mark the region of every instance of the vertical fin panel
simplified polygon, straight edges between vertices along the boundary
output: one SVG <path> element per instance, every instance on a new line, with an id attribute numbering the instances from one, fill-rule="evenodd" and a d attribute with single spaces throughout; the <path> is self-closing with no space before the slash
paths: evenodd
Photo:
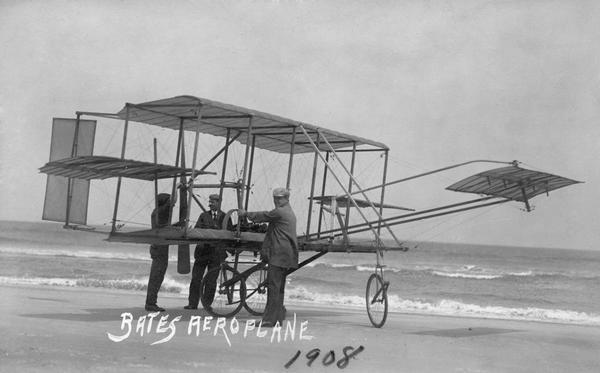
<path id="1" fill-rule="evenodd" d="M 42 220 L 65 222 L 66 218 L 68 178 L 62 176 L 48 175 Z M 53 118 L 50 157 L 51 161 L 72 157 L 74 135 L 77 119 Z M 86 224 L 90 180 L 72 179 L 71 201 L 69 217 L 69 223 Z M 92 155 L 93 149 L 96 125 L 96 120 L 79 120 L 78 138 L 75 156 Z"/>

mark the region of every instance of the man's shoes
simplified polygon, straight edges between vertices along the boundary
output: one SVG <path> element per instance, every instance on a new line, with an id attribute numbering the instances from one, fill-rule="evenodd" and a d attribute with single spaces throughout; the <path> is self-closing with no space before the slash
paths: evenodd
<path id="1" fill-rule="evenodd" d="M 184 309 L 189 310 L 195 310 L 199 308 L 196 306 L 191 305 L 187 305 L 183 307 Z"/>
<path id="2" fill-rule="evenodd" d="M 275 323 L 274 323 L 270 321 L 263 321 L 260 325 L 262 326 L 260 327 L 267 328 L 271 328 L 275 326 Z"/>
<path id="3" fill-rule="evenodd" d="M 145 310 L 151 312 L 164 312 L 165 310 L 165 309 L 156 305 L 157 304 L 152 305 L 146 304 L 145 306 Z"/>

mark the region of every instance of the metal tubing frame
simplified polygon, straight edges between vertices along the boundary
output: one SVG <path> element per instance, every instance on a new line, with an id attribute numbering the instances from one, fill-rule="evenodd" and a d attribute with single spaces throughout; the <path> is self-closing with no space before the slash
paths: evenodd
<path id="1" fill-rule="evenodd" d="M 246 183 L 246 179 L 248 172 L 247 168 L 248 166 L 249 156 L 251 144 L 250 137 L 251 139 L 252 133 L 253 117 L 250 115 L 247 133 L 246 143 L 246 147 L 244 161 L 244 166 L 242 180 L 242 197 L 238 203 L 239 204 L 238 208 L 242 208 L 241 204 L 244 199 L 247 192 Z M 239 223 L 238 226 L 239 228 Z"/>
<path id="2" fill-rule="evenodd" d="M 158 194 L 158 182 L 157 173 L 155 173 L 154 186 L 155 207 L 156 208 L 158 208 L 158 202 L 157 198 Z M 155 137 L 153 140 L 153 146 L 154 162 L 155 166 L 157 163 L 157 140 Z"/>
<path id="3" fill-rule="evenodd" d="M 416 175 L 401 179 L 389 182 L 384 184 L 366 188 L 359 191 L 352 193 L 356 194 L 360 192 L 365 192 L 376 189 L 392 185 L 403 182 L 422 177 L 443 171 L 474 163 L 496 163 L 503 164 L 516 165 L 517 161 L 508 162 L 489 160 L 474 160 L 445 167 Z"/>
<path id="4" fill-rule="evenodd" d="M 188 220 L 188 213 L 190 206 L 187 199 L 187 190 L 183 189 L 179 191 L 180 199 L 179 201 L 180 205 L 179 207 L 178 222 L 184 221 L 187 222 Z M 186 161 L 185 136 L 185 130 L 181 134 L 181 153 L 180 164 L 182 169 L 185 170 L 186 166 L 187 166 Z M 180 174 L 180 182 L 183 186 L 187 182 L 185 177 L 185 173 Z M 180 119 L 180 125 L 182 129 L 183 127 L 184 119 Z M 171 220 L 169 218 L 169 224 L 171 224 Z M 169 212 L 172 213 L 172 207 Z M 174 202 L 174 199 L 170 200 Z"/>
<path id="5" fill-rule="evenodd" d="M 278 132 L 260 132 L 260 130 L 272 128 L 283 128 L 285 127 L 277 126 L 261 126 L 257 128 L 256 129 L 253 133 L 254 134 L 258 136 L 265 136 L 270 135 L 268 136 L 288 135 L 293 134 L 294 131 Z M 296 126 L 291 126 L 291 125 L 286 128 L 290 128 L 294 130 L 298 127 Z M 317 134 L 317 131 L 307 131 L 308 133 Z M 279 141 L 283 141 L 285 140 L 281 140 Z"/>
<path id="6" fill-rule="evenodd" d="M 351 158 L 351 161 L 350 172 L 352 176 L 354 173 L 355 164 L 356 152 L 356 142 L 354 142 L 352 151 L 353 150 Z M 346 210 L 346 215 L 344 221 L 344 226 L 347 226 L 349 223 L 350 209 L 350 205 L 347 205 Z M 352 188 L 353 184 L 351 178 L 349 178 L 348 188 L 348 192 L 351 194 L 352 192 Z M 378 230 L 378 235 L 379 233 L 379 228 Z"/>
<path id="7" fill-rule="evenodd" d="M 306 233 L 307 237 L 310 233 L 310 229 L 312 216 L 312 211 L 314 192 L 316 179 L 316 175 L 318 163 L 318 156 L 317 152 L 314 152 L 313 171 L 312 173 L 311 184 L 309 203 L 307 222 L 306 229 Z M 317 133 L 317 149 L 319 146 L 320 141 L 319 136 Z"/>
<path id="8" fill-rule="evenodd" d="M 359 192 L 361 192 L 363 196 L 370 206 L 374 211 L 377 215 L 380 222 L 383 219 L 381 215 L 377 210 L 366 194 L 362 189 L 358 182 L 348 170 L 344 164 L 339 159 L 336 154 L 334 149 L 328 141 L 326 137 L 322 135 L 323 140 L 327 144 L 331 151 L 338 160 L 338 162 L 349 176 L 354 184 L 355 184 Z M 350 194 L 345 190 L 343 190 L 355 206 L 365 221 L 368 221 Z M 384 225 L 397 244 L 401 247 L 401 243 L 396 236 L 392 230 L 386 225 Z M 380 236 L 375 230 L 374 232 L 378 240 L 378 244 L 383 245 L 383 243 L 380 238 Z"/>
<path id="9" fill-rule="evenodd" d="M 219 195 L 220 201 L 222 201 L 223 195 L 225 177 L 227 166 L 228 154 L 228 150 L 231 143 L 229 141 L 231 133 L 231 129 L 227 129 L 226 138 L 224 149 L 222 149 L 224 152 L 222 168 L 221 181 L 219 189 Z M 242 133 L 238 133 L 238 137 L 240 134 Z M 206 166 L 208 166 L 209 162 Z"/>
<path id="10" fill-rule="evenodd" d="M 482 202 L 493 199 L 498 197 L 489 196 L 472 200 L 452 204 L 429 209 L 397 216 L 389 217 L 381 220 L 384 222 L 390 222 L 404 218 L 426 214 L 432 212 L 438 211 L 451 208 L 479 202 Z M 364 227 L 368 223 L 361 223 L 346 227 L 347 229 L 351 229 Z M 341 229 L 334 229 L 326 231 L 320 233 L 327 234 L 335 232 L 341 231 Z M 302 238 L 310 239 L 310 236 L 314 236 L 316 234 L 311 234 L 313 235 L 308 235 Z M 374 224 L 379 221 L 372 221 L 369 223 Z"/>
<path id="11" fill-rule="evenodd" d="M 202 104 L 200 104 L 198 108 L 197 118 L 198 122 L 198 126 L 196 127 L 195 134 L 195 138 L 193 158 L 192 165 L 192 174 L 189 182 L 189 186 L 193 185 L 194 180 L 196 175 L 196 169 L 197 155 L 199 139 L 200 129 L 200 125 L 202 113 Z M 184 237 L 187 237 L 187 233 L 189 228 L 189 220 L 191 209 L 190 209 L 193 191 L 191 187 L 188 190 L 188 207 L 186 215 L 185 225 L 184 232 Z"/>
<path id="12" fill-rule="evenodd" d="M 318 227 L 317 234 L 317 238 L 320 238 L 322 225 L 322 220 L 324 207 L 323 204 L 320 204 L 319 214 Z M 327 177 L 328 169 L 327 167 L 324 167 L 323 179 L 322 184 L 321 197 L 325 197 L 326 181 Z M 326 153 L 325 162 L 327 163 L 329 160 L 330 154 L 328 150 Z M 318 158 L 318 151 L 315 151 L 315 153 Z"/>
<path id="13" fill-rule="evenodd" d="M 176 154 L 175 167 L 179 167 L 181 155 L 184 150 L 182 150 L 183 146 L 184 134 L 183 124 L 184 120 L 180 119 L 180 125 L 179 129 L 177 147 Z M 178 176 L 174 176 L 173 178 L 171 194 L 171 200 L 173 202 L 176 191 L 176 187 L 177 181 Z M 169 211 L 169 216 L 168 221 L 170 225 L 172 217 L 172 207 Z"/>
<path id="14" fill-rule="evenodd" d="M 367 222 L 369 221 L 362 212 L 356 203 L 356 202 L 350 195 L 339 178 L 337 176 L 334 171 L 330 169 L 331 173 L 339 185 L 358 211 L 362 218 Z M 330 168 L 331 166 L 327 163 L 322 155 L 308 134 L 305 132 L 306 136 L 311 143 L 316 152 L 318 153 L 320 158 L 325 162 L 325 167 Z M 382 245 L 381 239 L 370 223 L 369 226 L 374 234 L 377 241 L 378 241 L 378 245 Z M 325 136 L 321 134 L 322 138 L 329 147 L 331 152 L 335 157 L 335 152 L 332 146 L 328 142 Z M 352 179 L 359 189 L 360 187 L 352 177 Z M 342 166 L 347 173 L 347 170 L 343 164 L 339 162 Z M 299 128 L 305 131 L 301 125 Z M 378 246 L 376 249 L 379 250 Z M 392 232 L 393 237 L 395 237 Z M 381 219 L 381 216 L 378 217 Z"/>
<path id="15" fill-rule="evenodd" d="M 357 149 L 354 151 L 358 153 L 363 152 L 380 152 L 383 150 L 380 148 L 375 148 L 371 149 Z M 353 152 L 353 150 L 349 149 L 337 149 L 336 152 L 339 153 Z M 387 150 L 389 149 L 385 149 L 383 151 Z"/>
<path id="16" fill-rule="evenodd" d="M 114 233 L 116 230 L 116 223 L 117 219 L 118 207 L 119 202 L 122 177 L 119 176 L 117 180 L 116 194 L 115 198 L 115 202 L 112 222 L 111 233 Z M 129 122 L 129 104 L 126 104 L 126 116 L 124 124 L 124 129 L 122 145 L 121 154 L 121 159 L 124 159 L 125 155 L 127 135 Z"/>
<path id="17" fill-rule="evenodd" d="M 384 161 L 384 167 L 382 181 L 382 185 L 380 197 L 380 205 L 379 214 L 382 215 L 383 213 L 383 207 L 385 192 L 385 186 L 387 174 L 388 162 L 388 156 L 389 150 L 385 150 Z M 378 227 L 378 233 L 380 233 L 381 227 L 381 222 L 379 222 Z"/>
<path id="18" fill-rule="evenodd" d="M 249 170 L 247 184 L 247 192 L 245 196 L 244 206 L 244 210 L 248 210 L 249 205 L 250 187 L 253 169 L 254 160 L 256 135 L 252 134 L 252 142 L 250 160 Z"/>
<path id="19" fill-rule="evenodd" d="M 205 184 L 194 184 L 193 183 L 192 188 L 196 189 L 200 189 L 221 188 L 221 187 L 226 188 L 234 188 L 236 189 L 240 187 L 238 182 L 224 182 L 223 183 Z"/>
<path id="20" fill-rule="evenodd" d="M 290 149 L 290 153 L 288 166 L 288 170 L 286 182 L 286 189 L 290 190 L 289 189 L 291 181 L 291 176 L 293 164 L 294 155 L 295 141 L 297 129 L 298 128 L 294 127 L 292 135 L 292 137 Z"/>
<path id="21" fill-rule="evenodd" d="M 118 115 L 118 113 L 106 113 L 96 112 L 80 111 L 76 111 L 77 116 L 78 115 L 85 115 L 90 116 L 101 117 L 110 119 L 114 119 L 118 120 L 121 119 Z"/>
<path id="22" fill-rule="evenodd" d="M 73 185 L 72 187 L 73 182 L 72 178 L 68 178 L 67 183 L 67 199 L 66 208 L 65 223 L 65 227 L 69 226 L 70 214 L 71 205 L 72 201 L 72 193 Z M 71 157 L 72 158 L 76 156 L 78 149 L 78 141 L 80 125 L 81 115 L 80 113 L 76 113 L 76 121 L 72 148 Z"/>
<path id="23" fill-rule="evenodd" d="M 239 132 L 234 136 L 230 140 L 230 129 L 227 129 L 227 131 L 226 144 L 202 167 L 198 171 L 203 171 L 219 157 L 223 152 L 227 151 L 228 147 L 241 135 L 241 132 Z"/>
<path id="24" fill-rule="evenodd" d="M 388 223 L 385 224 L 388 226 L 393 226 L 421 220 L 442 216 L 454 213 L 462 212 L 478 208 L 486 207 L 499 204 L 504 203 L 511 201 L 511 199 L 504 199 L 500 200 L 482 204 L 449 211 L 447 211 L 436 214 L 399 221 Z M 367 228 L 362 228 L 346 233 L 349 234 L 354 234 L 364 232 L 370 230 Z M 334 237 L 340 236 L 342 233 L 334 234 Z"/>
<path id="25" fill-rule="evenodd" d="M 296 271 L 310 263 L 324 255 L 328 253 L 328 251 L 321 251 L 299 263 L 297 268 L 292 268 L 287 270 L 286 276 Z"/>

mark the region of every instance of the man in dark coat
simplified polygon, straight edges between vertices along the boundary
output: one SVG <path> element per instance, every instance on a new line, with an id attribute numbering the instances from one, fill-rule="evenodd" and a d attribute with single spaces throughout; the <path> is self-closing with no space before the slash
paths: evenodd
<path id="1" fill-rule="evenodd" d="M 268 228 L 262 246 L 261 254 L 263 261 L 268 262 L 267 279 L 267 286 L 268 292 L 267 303 L 262 321 L 262 327 L 273 327 L 278 321 L 281 325 L 285 317 L 284 297 L 286 277 L 289 270 L 298 267 L 298 249 L 296 229 L 296 217 L 289 204 L 289 191 L 284 188 L 276 188 L 273 192 L 274 209 L 270 211 L 254 212 L 239 211 L 239 217 L 247 216 L 251 220 L 257 222 L 269 222 Z"/>
<path id="2" fill-rule="evenodd" d="M 188 305 L 183 307 L 186 309 L 197 309 L 200 298 L 200 289 L 202 278 L 214 268 L 218 267 L 227 255 L 223 249 L 219 249 L 216 245 L 206 244 L 200 244 L 196 246 L 194 253 L 194 263 L 192 271 L 192 277 L 189 288 Z M 211 229 L 222 229 L 225 213 L 220 210 L 221 201 L 219 194 L 213 194 L 209 196 L 209 211 L 202 212 L 194 228 Z M 206 280 L 207 284 L 204 294 L 211 304 L 214 297 L 218 273 L 214 272 L 216 276 L 212 276 Z M 227 228 L 231 229 L 232 223 L 229 219 Z"/>
<path id="3" fill-rule="evenodd" d="M 148 282 L 145 309 L 152 312 L 163 312 L 165 309 L 157 305 L 157 296 L 163 281 L 168 266 L 169 246 L 153 244 L 150 247 L 150 253 L 152 260 L 151 268 Z M 151 215 L 151 225 L 153 229 L 165 227 L 170 225 L 170 218 L 173 206 L 176 201 L 176 196 L 171 203 L 170 195 L 166 193 L 162 193 L 157 195 L 157 206 L 153 211 Z"/>

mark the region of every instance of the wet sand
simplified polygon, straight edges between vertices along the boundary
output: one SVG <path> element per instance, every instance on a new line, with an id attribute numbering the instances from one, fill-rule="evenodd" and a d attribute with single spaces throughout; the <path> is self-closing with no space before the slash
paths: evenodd
<path id="1" fill-rule="evenodd" d="M 320 372 L 324 371 L 377 372 L 600 372 L 600 328 L 596 327 L 529 322 L 390 313 L 384 328 L 376 329 L 371 326 L 365 311 L 325 307 L 317 308 L 304 305 L 288 305 L 288 318 L 291 322 L 296 313 L 296 325 L 292 341 L 291 323 L 286 339 L 285 329 L 281 329 L 280 342 L 274 329 L 251 329 L 253 317 L 243 310 L 236 318 L 236 322 L 205 319 L 207 312 L 182 310 L 186 300 L 178 296 L 159 295 L 159 304 L 167 309 L 168 318 L 160 325 L 160 316 L 153 319 L 150 326 L 148 313 L 141 308 L 145 294 L 115 290 L 50 287 L 7 286 L 0 287 L 1 310 L 0 372 L 104 372 L 108 371 L 179 372 L 193 371 L 228 372 Z M 316 348 L 321 350 L 310 367 L 306 354 Z M 108 335 L 125 338 L 119 342 L 112 341 Z M 285 369 L 286 365 L 298 352 L 300 356 Z M 356 353 L 352 358 L 344 359 L 344 351 L 349 355 Z M 156 344 L 171 335 L 170 340 Z M 138 320 L 146 315 L 143 325 Z"/>

